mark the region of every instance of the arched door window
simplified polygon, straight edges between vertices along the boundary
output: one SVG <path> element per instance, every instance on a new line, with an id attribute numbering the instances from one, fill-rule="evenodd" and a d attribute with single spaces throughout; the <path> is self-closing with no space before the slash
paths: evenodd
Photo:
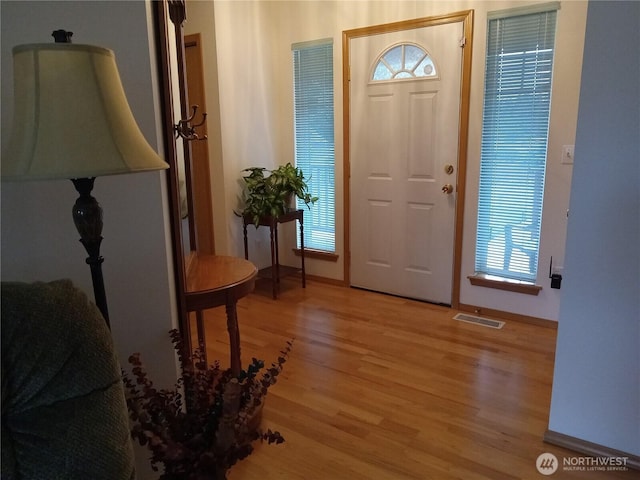
<path id="1" fill-rule="evenodd" d="M 375 62 L 371 77 L 371 81 L 376 82 L 403 79 L 438 77 L 438 73 L 435 63 L 426 50 L 417 44 L 409 43 L 403 43 L 391 46 L 381 54 Z"/>

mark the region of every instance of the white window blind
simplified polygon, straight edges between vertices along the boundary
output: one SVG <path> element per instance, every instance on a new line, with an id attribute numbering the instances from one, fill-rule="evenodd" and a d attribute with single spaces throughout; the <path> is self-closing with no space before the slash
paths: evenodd
<path id="1" fill-rule="evenodd" d="M 304 243 L 306 248 L 335 252 L 335 176 L 333 68 L 333 46 L 331 40 L 293 45 L 294 95 L 295 160 L 296 166 L 302 170 L 309 186 L 309 192 L 320 199 L 309 209 L 298 199 L 298 208 L 304 209 Z"/>
<path id="2" fill-rule="evenodd" d="M 529 282 L 536 281 L 543 199 L 550 107 L 556 12 L 557 4 L 548 4 L 551 11 L 489 17 L 487 44 L 479 196 L 475 270 L 480 273 Z"/>

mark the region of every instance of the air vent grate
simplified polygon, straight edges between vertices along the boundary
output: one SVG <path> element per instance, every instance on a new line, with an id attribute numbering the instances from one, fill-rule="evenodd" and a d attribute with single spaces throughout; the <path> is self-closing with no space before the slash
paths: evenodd
<path id="1" fill-rule="evenodd" d="M 505 322 L 500 321 L 481 317 L 478 316 L 459 313 L 452 318 L 455 320 L 463 321 L 465 322 L 472 323 L 484 326 L 491 328 L 500 329 L 504 326 Z"/>

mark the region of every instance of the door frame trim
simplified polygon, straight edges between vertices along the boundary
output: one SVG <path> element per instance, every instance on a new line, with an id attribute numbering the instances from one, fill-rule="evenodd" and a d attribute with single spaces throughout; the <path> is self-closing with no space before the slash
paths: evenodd
<path id="1" fill-rule="evenodd" d="M 350 41 L 356 38 L 452 23 L 462 22 L 465 42 L 462 51 L 462 61 L 458 147 L 457 194 L 455 215 L 453 272 L 451 299 L 453 309 L 459 306 L 461 273 L 462 246 L 467 158 L 469 123 L 469 117 L 474 10 L 471 9 L 448 14 L 345 30 L 342 34 L 343 112 L 343 188 L 344 202 L 343 206 L 345 259 L 344 264 L 344 282 L 348 287 L 351 283 L 350 278 L 351 255 L 350 238 L 350 209 L 351 205 L 350 194 L 350 77 Z"/>

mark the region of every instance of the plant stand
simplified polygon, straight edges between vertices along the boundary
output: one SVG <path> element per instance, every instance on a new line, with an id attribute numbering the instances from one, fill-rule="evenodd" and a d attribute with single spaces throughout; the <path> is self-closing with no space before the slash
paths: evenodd
<path id="1" fill-rule="evenodd" d="M 270 230 L 271 266 L 260 270 L 257 275 L 261 278 L 267 278 L 271 280 L 272 284 L 272 291 L 273 299 L 277 299 L 281 278 L 294 273 L 301 272 L 302 283 L 302 287 L 306 289 L 305 262 L 305 255 L 303 231 L 303 209 L 293 210 L 277 217 L 267 216 L 261 218 L 257 226 L 268 226 Z M 301 268 L 281 266 L 279 262 L 278 237 L 278 224 L 299 220 Z M 243 219 L 243 227 L 245 259 L 248 259 L 247 225 L 254 225 L 252 218 L 245 216 Z"/>

